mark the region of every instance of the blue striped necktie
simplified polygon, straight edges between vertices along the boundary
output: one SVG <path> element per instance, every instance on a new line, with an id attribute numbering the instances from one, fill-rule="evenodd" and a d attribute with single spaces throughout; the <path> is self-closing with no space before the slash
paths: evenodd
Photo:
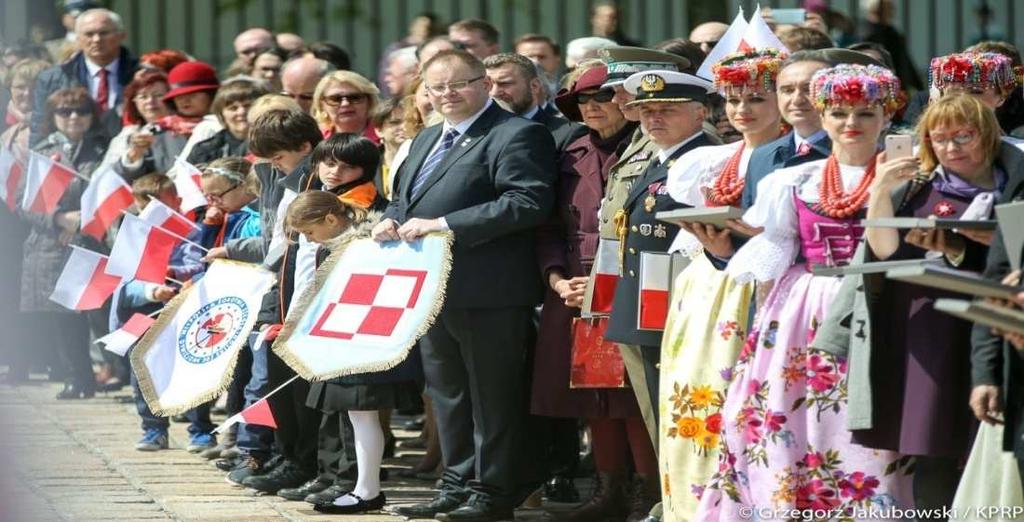
<path id="1" fill-rule="evenodd" d="M 459 133 L 455 128 L 450 128 L 444 135 L 441 144 L 425 161 L 413 181 L 411 194 L 414 198 L 423 186 L 430 175 L 437 167 L 443 159 L 446 154 L 452 147 Z"/>

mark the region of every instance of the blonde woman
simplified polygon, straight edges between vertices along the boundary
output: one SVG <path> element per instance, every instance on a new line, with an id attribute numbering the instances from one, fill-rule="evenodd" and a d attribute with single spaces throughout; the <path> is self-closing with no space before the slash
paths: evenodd
<path id="1" fill-rule="evenodd" d="M 336 71 L 322 78 L 315 89 L 312 110 L 312 114 L 319 124 L 325 139 L 336 133 L 346 133 L 361 134 L 378 145 L 380 140 L 370 122 L 370 117 L 379 100 L 379 89 L 366 78 L 352 71 Z"/>

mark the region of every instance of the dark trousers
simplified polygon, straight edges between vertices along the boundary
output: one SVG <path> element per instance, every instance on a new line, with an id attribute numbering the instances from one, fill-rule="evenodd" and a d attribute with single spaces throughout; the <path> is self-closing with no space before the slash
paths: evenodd
<path id="1" fill-rule="evenodd" d="M 659 410 L 658 403 L 660 380 L 660 347 L 656 346 L 641 346 L 647 392 L 653 406 L 653 413 L 655 433 L 659 433 L 658 429 L 659 423 Z M 657 441 L 654 441 L 656 452 L 657 450 Z"/>
<path id="2" fill-rule="evenodd" d="M 522 444 L 522 423 L 525 413 L 525 352 L 532 335 L 532 307 L 525 306 L 483 309 L 444 308 L 435 323 L 420 342 L 427 392 L 432 400 L 439 434 L 447 488 L 469 488 L 477 493 L 507 498 L 514 494 L 518 476 L 518 450 Z"/>
<path id="3" fill-rule="evenodd" d="M 963 471 L 957 458 L 918 456 L 915 459 L 915 469 L 913 483 L 915 507 L 924 510 L 934 510 L 938 511 L 945 507 L 952 506 L 954 497 Z"/>
<path id="4" fill-rule="evenodd" d="M 84 313 L 62 313 L 58 312 L 52 314 L 53 322 L 39 332 L 43 334 L 53 336 L 57 347 L 57 351 L 65 376 L 65 382 L 84 389 L 95 389 L 95 380 L 90 353 L 90 322 Z"/>
<path id="5" fill-rule="evenodd" d="M 307 407 L 305 403 L 309 390 L 309 383 L 299 377 L 268 399 L 278 427 L 274 434 L 279 451 L 284 458 L 311 474 L 317 471 L 317 440 L 321 414 L 318 410 Z M 268 372 L 268 388 L 272 390 L 294 376 L 295 372 L 274 353 L 267 352 Z"/>
<path id="6" fill-rule="evenodd" d="M 356 460 L 353 429 L 346 411 L 333 411 L 331 412 L 322 412 L 321 421 L 318 433 L 318 451 L 317 456 L 318 472 L 319 478 L 338 484 L 345 482 L 338 478 L 356 465 Z"/>

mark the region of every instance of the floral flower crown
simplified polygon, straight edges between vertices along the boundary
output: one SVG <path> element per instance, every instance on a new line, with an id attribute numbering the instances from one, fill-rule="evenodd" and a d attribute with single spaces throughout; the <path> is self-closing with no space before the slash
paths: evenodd
<path id="1" fill-rule="evenodd" d="M 1010 58 L 1002 54 L 987 52 L 964 52 L 933 58 L 930 64 L 928 81 L 930 86 L 942 89 L 952 85 L 970 84 L 985 87 L 994 87 L 1001 95 L 1006 96 L 1021 83 L 1021 68 L 1013 66 Z"/>
<path id="2" fill-rule="evenodd" d="M 903 105 L 904 98 L 900 90 L 900 80 L 888 69 L 873 65 L 840 64 L 834 67 L 819 70 L 812 76 L 810 88 L 812 102 L 818 110 L 834 105 L 851 105 L 863 102 L 869 105 L 879 104 L 886 113 L 891 115 Z"/>
<path id="3" fill-rule="evenodd" d="M 722 92 L 729 88 L 761 87 L 766 92 L 775 92 L 775 83 L 782 61 L 787 55 L 775 49 L 769 48 L 733 53 L 726 56 L 712 67 L 715 88 Z"/>

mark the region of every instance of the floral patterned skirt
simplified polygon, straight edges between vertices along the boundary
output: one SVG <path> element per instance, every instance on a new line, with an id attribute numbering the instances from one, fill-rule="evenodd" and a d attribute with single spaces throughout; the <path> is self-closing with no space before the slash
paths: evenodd
<path id="1" fill-rule="evenodd" d="M 716 270 L 703 254 L 699 254 L 674 282 L 672 298 L 661 350 L 659 403 L 661 424 L 659 428 L 659 465 L 662 475 L 664 520 L 691 520 L 699 502 L 699 493 L 707 480 L 717 468 L 722 417 L 720 412 L 733 367 L 743 345 L 748 325 L 753 283 L 739 284 L 723 271 Z"/>
<path id="2" fill-rule="evenodd" d="M 722 409 L 723 425 L 718 470 L 706 484 L 695 520 L 742 520 L 864 518 L 869 509 L 912 508 L 911 459 L 890 451 L 869 449 L 852 443 L 846 426 L 847 372 L 846 359 L 808 348 L 839 287 L 841 278 L 811 276 L 802 265 L 794 266 L 775 284 L 754 322 L 755 326 L 740 356 Z M 815 516 L 794 516 L 784 510 L 819 510 Z"/>

